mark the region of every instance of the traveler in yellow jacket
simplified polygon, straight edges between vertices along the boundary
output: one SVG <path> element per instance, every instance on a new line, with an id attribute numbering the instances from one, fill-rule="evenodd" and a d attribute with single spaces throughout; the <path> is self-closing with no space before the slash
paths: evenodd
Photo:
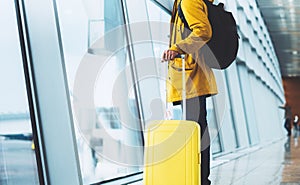
<path id="1" fill-rule="evenodd" d="M 186 61 L 185 65 L 186 77 L 186 94 L 187 100 L 186 104 L 187 112 L 186 119 L 198 122 L 201 128 L 201 184 L 204 185 L 210 184 L 210 180 L 208 179 L 210 172 L 210 140 L 207 126 L 206 113 L 206 97 L 212 95 L 217 94 L 217 88 L 215 78 L 213 72 L 205 63 L 201 49 L 210 39 L 212 35 L 212 30 L 208 18 L 207 6 L 203 0 L 175 0 L 172 14 L 171 25 L 170 48 L 163 53 L 162 60 L 165 61 L 169 61 L 168 69 L 167 96 L 167 101 L 175 103 L 173 104 L 181 103 L 182 97 L 182 79 L 181 66 L 182 68 L 181 58 L 176 58 L 180 54 L 186 54 Z M 181 2 L 181 8 L 187 22 L 191 31 L 191 34 L 185 34 L 184 24 L 178 15 L 178 6 Z"/>

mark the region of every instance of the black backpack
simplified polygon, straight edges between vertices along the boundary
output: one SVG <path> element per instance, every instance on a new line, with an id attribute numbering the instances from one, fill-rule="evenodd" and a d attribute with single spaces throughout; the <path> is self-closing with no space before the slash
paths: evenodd
<path id="1" fill-rule="evenodd" d="M 210 22 L 212 29 L 212 37 L 207 44 L 208 47 L 205 46 L 201 48 L 199 52 L 202 52 L 204 55 L 206 64 L 210 67 L 216 69 L 224 69 L 228 67 L 236 58 L 238 50 L 239 45 L 236 21 L 235 20 L 231 12 L 224 11 L 224 4 L 222 3 L 215 5 L 207 0 L 202 0 L 206 3 L 208 11 L 208 18 Z M 181 1 L 178 7 L 178 15 L 184 24 L 186 28 L 190 29 L 182 11 L 181 6 Z"/>

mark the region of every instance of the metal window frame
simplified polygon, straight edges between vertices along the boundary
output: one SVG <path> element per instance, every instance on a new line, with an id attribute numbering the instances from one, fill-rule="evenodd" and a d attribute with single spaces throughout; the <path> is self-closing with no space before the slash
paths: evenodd
<path id="1" fill-rule="evenodd" d="M 77 149 L 68 87 L 64 62 L 62 46 L 56 9 L 56 0 L 50 0 L 40 1 L 38 0 L 15 0 L 16 14 L 17 12 L 18 27 L 24 67 L 26 86 L 28 97 L 31 119 L 36 150 L 40 184 L 48 184 L 63 185 L 67 184 L 78 185 L 83 185 L 82 180 Z"/>
<path id="2" fill-rule="evenodd" d="M 149 0 L 153 2 L 159 7 L 166 12 L 171 15 L 172 13 L 172 7 L 167 7 L 167 5 L 165 5 L 165 3 L 160 0 Z"/>

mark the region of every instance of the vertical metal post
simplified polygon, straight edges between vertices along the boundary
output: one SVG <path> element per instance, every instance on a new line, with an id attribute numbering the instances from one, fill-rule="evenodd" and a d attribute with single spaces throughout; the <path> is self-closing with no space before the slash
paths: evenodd
<path id="1" fill-rule="evenodd" d="M 25 44 L 27 48 L 27 59 L 25 64 L 28 68 L 27 74 L 30 81 L 28 85 L 32 102 L 33 112 L 32 116 L 36 121 L 38 141 L 38 150 L 42 151 L 40 159 L 41 159 L 43 173 L 44 177 L 40 184 L 47 184 L 64 185 L 68 184 L 77 185 L 83 185 L 79 165 L 78 154 L 70 102 L 65 68 L 57 14 L 55 1 L 51 0 L 46 0 L 42 1 L 36 0 L 17 0 L 16 3 L 21 4 L 22 20 L 21 27 L 25 30 L 23 33 L 27 39 Z"/>

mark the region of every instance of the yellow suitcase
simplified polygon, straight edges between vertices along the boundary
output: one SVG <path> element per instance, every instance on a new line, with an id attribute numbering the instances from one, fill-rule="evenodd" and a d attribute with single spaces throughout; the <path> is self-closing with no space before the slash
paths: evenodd
<path id="1" fill-rule="evenodd" d="M 200 161 L 200 127 L 197 122 L 185 120 L 186 111 L 185 94 L 185 88 L 183 88 L 183 120 L 167 120 L 153 121 L 146 127 L 145 138 L 144 172 L 144 185 L 200 185 L 201 180 Z M 184 74 L 182 79 L 185 79 Z M 183 59 L 184 64 L 184 56 Z"/>
<path id="2" fill-rule="evenodd" d="M 200 185 L 200 146 L 200 129 L 198 123 L 192 121 L 172 120 L 167 120 L 163 121 L 154 121 L 147 127 L 145 152 L 144 185 Z"/>

